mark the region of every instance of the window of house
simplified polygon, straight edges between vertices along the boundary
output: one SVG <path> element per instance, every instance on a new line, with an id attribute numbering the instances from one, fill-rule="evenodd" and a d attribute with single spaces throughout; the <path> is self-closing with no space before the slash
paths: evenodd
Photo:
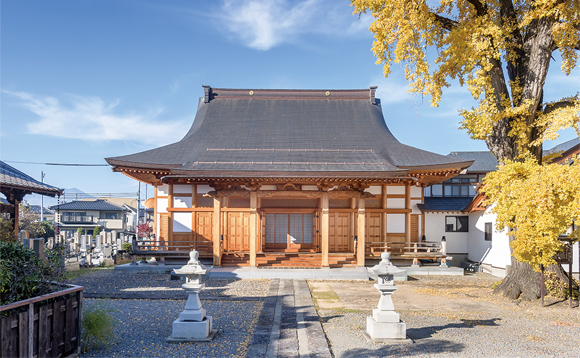
<path id="1" fill-rule="evenodd" d="M 105 219 L 118 219 L 118 213 L 114 212 L 106 212 L 105 215 Z"/>
<path id="2" fill-rule="evenodd" d="M 448 232 L 468 232 L 468 217 L 466 216 L 446 216 L 445 219 L 445 231 Z"/>
<path id="3" fill-rule="evenodd" d="M 484 237 L 485 241 L 491 241 L 492 239 L 493 222 L 487 222 L 485 223 L 484 232 Z"/>

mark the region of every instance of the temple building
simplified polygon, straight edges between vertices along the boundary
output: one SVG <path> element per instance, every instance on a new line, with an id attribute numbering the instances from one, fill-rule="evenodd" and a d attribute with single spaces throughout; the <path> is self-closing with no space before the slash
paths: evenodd
<path id="1" fill-rule="evenodd" d="M 105 159 L 115 170 L 154 187 L 155 238 L 149 245 L 152 256 L 187 251 L 192 248 L 212 257 L 215 265 L 239 265 L 262 266 L 275 264 L 293 266 L 301 265 L 328 267 L 352 265 L 364 266 L 365 258 L 373 255 L 372 248 L 393 242 L 404 243 L 418 242 L 425 233 L 425 217 L 417 206 L 424 203 L 424 187 L 453 178 L 474 161 L 443 156 L 402 144 L 392 135 L 386 124 L 380 100 L 375 97 L 376 88 L 349 90 L 287 90 L 227 89 L 204 86 L 204 96 L 199 99 L 197 113 L 189 132 L 178 142 L 143 152 Z"/>

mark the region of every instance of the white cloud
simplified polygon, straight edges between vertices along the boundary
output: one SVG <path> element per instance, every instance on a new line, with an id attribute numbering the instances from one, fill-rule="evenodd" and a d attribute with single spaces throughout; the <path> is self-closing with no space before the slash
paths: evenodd
<path id="1" fill-rule="evenodd" d="M 402 83 L 395 80 L 391 78 L 385 78 L 381 77 L 374 80 L 371 85 L 378 85 L 376 93 L 376 97 L 380 99 L 382 104 L 389 104 L 400 103 L 406 101 L 412 101 L 417 95 L 408 92 L 409 87 L 407 82 Z"/>
<path id="2" fill-rule="evenodd" d="M 300 36 L 308 34 L 323 34 L 331 36 L 354 35 L 362 32 L 366 33 L 371 20 L 370 16 L 363 15 L 360 19 L 351 14 L 352 8 L 343 2 L 316 0 L 293 1 L 287 0 L 225 0 L 221 9 L 221 14 L 217 17 L 232 35 L 240 39 L 248 47 L 260 50 L 267 50 L 283 43 L 296 41 Z"/>
<path id="3" fill-rule="evenodd" d="M 91 141 L 114 140 L 128 140 L 144 142 L 150 144 L 166 144 L 175 140 L 175 133 L 185 133 L 189 124 L 184 120 L 162 121 L 157 118 L 162 111 L 162 107 L 145 113 L 119 113 L 118 108 L 120 101 L 116 100 L 107 103 L 99 97 L 72 95 L 65 96 L 65 104 L 55 97 L 39 95 L 23 92 L 3 91 L 19 99 L 22 106 L 39 117 L 36 121 L 27 124 L 29 133 L 65 138 L 72 138 Z"/>

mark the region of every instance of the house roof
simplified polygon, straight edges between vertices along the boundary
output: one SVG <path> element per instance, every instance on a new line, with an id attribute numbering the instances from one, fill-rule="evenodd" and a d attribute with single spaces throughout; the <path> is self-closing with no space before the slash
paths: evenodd
<path id="1" fill-rule="evenodd" d="M 44 195 L 56 196 L 62 194 L 63 190 L 47 184 L 38 181 L 26 174 L 9 165 L 2 161 L 0 161 L 0 186 L 3 192 L 11 190 L 20 190 L 25 192 L 26 194 L 31 193 L 36 193 Z"/>
<path id="2" fill-rule="evenodd" d="M 474 160 L 473 164 L 467 168 L 467 173 L 478 173 L 485 172 L 485 173 L 496 170 L 498 165 L 498 162 L 494 155 L 489 151 L 459 151 L 455 152 L 452 152 L 446 156 L 459 160 Z"/>
<path id="3" fill-rule="evenodd" d="M 424 197 L 424 204 L 417 204 L 418 208 L 423 212 L 459 212 L 463 211 L 472 200 L 472 197 Z"/>
<path id="4" fill-rule="evenodd" d="M 375 88 L 358 90 L 254 90 L 212 88 L 204 85 L 206 95 L 199 100 L 197 113 L 191 129 L 179 142 L 139 153 L 105 159 L 110 165 L 137 168 L 151 168 L 168 170 L 174 175 L 185 175 L 193 177 L 264 176 L 297 176 L 312 177 L 321 175 L 390 177 L 406 175 L 411 170 L 466 168 L 472 160 L 451 158 L 402 144 L 392 134 L 385 123 L 380 100 L 375 98 Z"/>
<path id="5" fill-rule="evenodd" d="M 92 201 L 74 201 L 67 203 L 51 206 L 50 209 L 55 210 L 79 210 L 102 211 L 126 211 L 123 207 L 110 203 L 105 200 L 96 200 Z"/>

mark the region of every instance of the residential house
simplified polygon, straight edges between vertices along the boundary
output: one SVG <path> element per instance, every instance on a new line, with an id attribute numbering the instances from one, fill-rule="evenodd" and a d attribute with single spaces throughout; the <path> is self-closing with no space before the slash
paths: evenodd
<path id="1" fill-rule="evenodd" d="M 470 165 L 473 161 L 436 154 L 400 143 L 387 128 L 380 99 L 375 97 L 376 87 L 359 90 L 291 90 L 223 89 L 204 86 L 204 96 L 200 98 L 195 119 L 189 132 L 176 143 L 143 152 L 106 159 L 114 170 L 155 187 L 154 212 L 157 243 L 170 251 L 207 242 L 215 265 L 235 264 L 257 266 L 265 264 L 274 253 L 289 257 L 307 257 L 318 266 L 326 267 L 347 262 L 363 267 L 373 245 L 417 242 L 425 232 L 425 217 L 417 206 L 424 203 L 424 188 L 454 177 Z"/>
<path id="2" fill-rule="evenodd" d="M 129 210 L 124 207 L 113 204 L 105 200 L 98 199 L 90 201 L 74 201 L 53 206 L 49 208 L 55 211 L 55 219 L 60 228 L 60 232 L 67 231 L 72 235 L 80 228 L 83 228 L 87 234 L 92 234 L 95 227 L 99 226 L 107 231 L 116 230 L 120 232 L 127 232 L 126 212 Z"/>

